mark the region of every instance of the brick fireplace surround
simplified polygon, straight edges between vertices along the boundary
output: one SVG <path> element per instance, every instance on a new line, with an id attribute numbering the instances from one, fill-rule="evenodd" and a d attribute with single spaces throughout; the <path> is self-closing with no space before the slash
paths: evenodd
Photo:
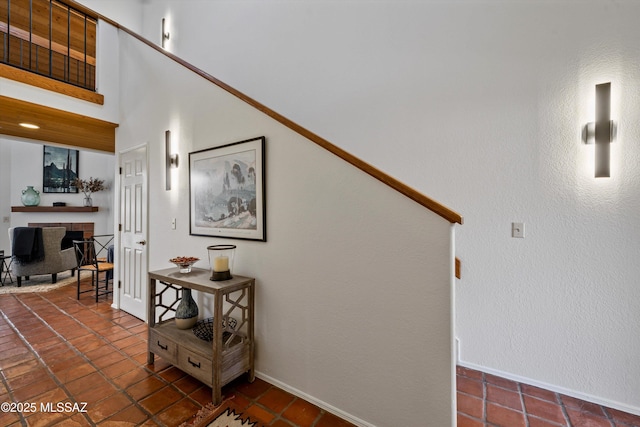
<path id="1" fill-rule="evenodd" d="M 67 222 L 61 222 L 53 223 L 49 222 L 47 223 L 28 223 L 28 227 L 65 227 L 67 231 L 83 231 L 83 238 L 91 238 L 94 234 L 94 222 L 75 222 L 71 223 Z"/>

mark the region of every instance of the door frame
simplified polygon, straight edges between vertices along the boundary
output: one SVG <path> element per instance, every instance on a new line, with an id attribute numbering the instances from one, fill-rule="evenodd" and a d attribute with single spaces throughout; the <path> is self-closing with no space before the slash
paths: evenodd
<path id="1" fill-rule="evenodd" d="M 121 156 L 127 153 L 141 148 L 145 148 L 146 156 L 146 169 L 147 177 L 145 183 L 145 190 L 146 198 L 142 201 L 147 205 L 145 223 L 145 233 L 148 238 L 149 211 L 148 207 L 149 199 L 149 181 L 150 156 L 149 143 L 143 143 L 118 151 L 117 158 L 114 184 L 115 188 L 114 201 L 114 231 L 115 241 L 114 260 L 115 265 L 114 270 L 114 287 L 112 308 L 116 309 L 120 309 L 121 301 L 121 289 L 118 285 L 121 280 L 121 265 L 120 258 L 121 236 L 121 177 L 120 170 L 121 166 Z M 147 247 L 145 254 L 147 269 L 149 260 L 149 251 Z M 148 292 L 148 281 L 145 286 L 145 292 Z"/>

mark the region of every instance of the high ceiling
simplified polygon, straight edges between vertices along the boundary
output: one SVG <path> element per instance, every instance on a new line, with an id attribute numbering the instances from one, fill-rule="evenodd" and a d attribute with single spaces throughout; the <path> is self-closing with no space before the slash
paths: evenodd
<path id="1" fill-rule="evenodd" d="M 0 96 L 0 134 L 108 152 L 115 152 L 115 130 L 117 124 L 3 96 Z M 13 66 L 0 63 L 0 78 L 6 78 L 26 84 L 98 104 L 104 104 L 104 97 L 100 94 Z M 13 41 L 23 33 L 29 31 L 29 1 L 21 0 L 11 0 L 11 27 L 6 26 L 8 20 L 6 2 L 0 2 L 5 5 L 4 9 L 0 6 L 0 35 L 10 29 Z M 38 7 L 33 7 L 34 17 L 32 27 L 34 43 L 41 38 L 51 35 L 59 38 L 63 36 L 48 28 L 49 14 L 44 12 L 45 17 L 41 20 L 37 17 Z M 91 64 L 95 64 L 95 25 L 89 35 L 93 47 L 88 52 L 89 56 L 79 55 L 77 46 L 86 46 L 79 38 L 72 35 L 68 42 L 71 56 L 78 55 Z M 71 34 L 75 26 L 83 41 L 85 28 L 80 19 L 71 19 L 75 14 L 64 13 L 60 20 L 68 15 Z M 35 124 L 40 129 L 28 129 L 19 125 L 25 122 Z M 44 2 L 34 2 L 34 6 L 48 4 L 48 0 Z M 55 2 L 52 11 L 60 9 L 59 4 Z M 52 43 L 51 50 L 57 49 L 57 43 Z"/>
<path id="2" fill-rule="evenodd" d="M 0 134 L 8 135 L 64 145 L 115 153 L 115 132 L 116 124 L 89 117 L 60 110 L 7 97 L 0 96 Z M 40 129 L 30 129 L 20 126 L 20 123 L 30 123 L 38 125 Z"/>

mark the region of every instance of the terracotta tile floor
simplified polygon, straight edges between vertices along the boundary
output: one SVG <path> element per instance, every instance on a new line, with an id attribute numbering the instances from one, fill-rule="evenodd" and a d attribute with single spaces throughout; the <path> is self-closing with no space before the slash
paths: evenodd
<path id="1" fill-rule="evenodd" d="M 0 295 L 0 403 L 14 403 L 13 411 L 0 410 L 0 426 L 51 426 L 55 425 L 84 426 L 117 426 L 136 425 L 173 427 L 190 420 L 194 414 L 211 400 L 211 389 L 157 357 L 154 365 L 147 365 L 147 325 L 130 314 L 110 308 L 111 298 L 101 297 L 96 305 L 92 294 L 84 294 L 77 302 L 73 284 L 51 292 Z M 224 388 L 223 396 L 234 396 L 234 407 L 270 426 L 283 427 L 348 427 L 352 425 L 313 405 L 259 379 L 250 384 L 242 377 Z M 83 286 L 89 289 L 89 284 L 83 282 Z"/>
<path id="2" fill-rule="evenodd" d="M 22 409 L 22 413 L 0 410 L 0 426 L 87 426 L 91 425 L 110 426 L 140 425 L 173 427 L 191 419 L 194 414 L 211 400 L 211 389 L 158 358 L 153 366 L 146 366 L 146 324 L 126 313 L 112 309 L 104 296 L 97 305 L 88 293 L 78 302 L 75 298 L 75 286 L 71 285 L 48 293 L 13 294 L 0 296 L 0 403 L 13 403 L 13 409 Z M 458 368 L 458 426 L 546 427 L 575 426 L 640 427 L 640 418 L 471 370 Z M 270 426 L 281 427 L 347 427 L 352 425 L 315 406 L 259 379 L 250 384 L 241 378 L 223 389 L 224 396 L 234 396 L 235 406 Z"/>
<path id="3" fill-rule="evenodd" d="M 457 367 L 457 376 L 458 427 L 482 427 L 487 426 L 520 427 L 640 427 L 640 417 L 546 390 L 466 368 Z"/>

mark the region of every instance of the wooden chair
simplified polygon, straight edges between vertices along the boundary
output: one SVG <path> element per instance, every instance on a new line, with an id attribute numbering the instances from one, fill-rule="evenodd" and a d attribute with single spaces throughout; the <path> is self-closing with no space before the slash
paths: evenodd
<path id="1" fill-rule="evenodd" d="M 73 244 L 78 262 L 78 271 L 90 271 L 91 275 L 92 289 L 80 291 L 80 273 L 78 274 L 77 289 L 77 299 L 80 299 L 80 294 L 95 291 L 95 301 L 98 302 L 99 296 L 113 294 L 113 286 L 109 290 L 109 283 L 113 275 L 114 264 L 109 262 L 103 262 L 98 259 L 102 257 L 100 252 L 96 252 L 96 245 L 93 238 L 79 240 L 74 240 Z M 104 273 L 103 279 L 100 279 L 100 273 Z M 100 284 L 104 284 L 104 288 L 100 288 Z"/>

